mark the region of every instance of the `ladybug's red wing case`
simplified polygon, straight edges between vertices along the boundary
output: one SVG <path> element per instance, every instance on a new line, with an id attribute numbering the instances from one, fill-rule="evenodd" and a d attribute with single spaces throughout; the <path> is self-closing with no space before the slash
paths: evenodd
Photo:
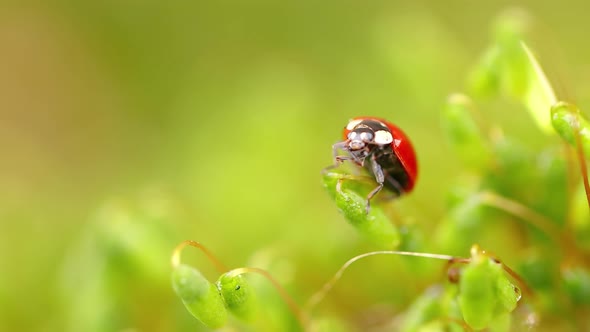
<path id="1" fill-rule="evenodd" d="M 418 173 L 418 166 L 415 151 L 410 140 L 400 128 L 382 119 L 391 131 L 394 138 L 392 144 L 392 148 L 398 158 L 404 167 L 405 170 L 408 174 L 409 182 L 405 189 L 407 193 L 412 190 L 416 181 Z"/>

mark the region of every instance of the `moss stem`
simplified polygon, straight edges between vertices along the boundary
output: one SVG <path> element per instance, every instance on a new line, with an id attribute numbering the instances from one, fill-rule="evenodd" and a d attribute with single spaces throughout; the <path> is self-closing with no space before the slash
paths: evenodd
<path id="1" fill-rule="evenodd" d="M 287 305 L 289 309 L 299 322 L 304 329 L 307 327 L 309 320 L 299 306 L 288 293 L 284 288 L 270 273 L 265 270 L 259 268 L 249 267 L 241 267 L 230 271 L 225 275 L 232 277 L 247 273 L 256 273 L 261 275 L 271 282 L 283 300 Z"/>
<path id="2" fill-rule="evenodd" d="M 200 243 L 192 240 L 185 240 L 178 245 L 173 252 L 171 259 L 171 264 L 173 268 L 177 268 L 180 264 L 181 260 L 181 253 L 186 246 L 191 246 L 200 249 L 208 258 L 215 266 L 219 272 L 223 273 L 228 270 L 221 262 L 220 260 L 216 258 L 210 250 Z"/>
<path id="3" fill-rule="evenodd" d="M 329 281 L 325 283 L 321 289 L 311 296 L 304 307 L 306 312 L 311 312 L 315 306 L 321 302 L 328 292 L 332 289 L 335 284 L 342 276 L 345 270 L 351 265 L 357 261 L 364 258 L 376 255 L 387 255 L 410 256 L 452 261 L 463 260 L 462 258 L 455 257 L 447 255 L 426 253 L 399 251 L 375 251 L 362 254 L 354 257 L 345 262 L 342 266 Z"/>

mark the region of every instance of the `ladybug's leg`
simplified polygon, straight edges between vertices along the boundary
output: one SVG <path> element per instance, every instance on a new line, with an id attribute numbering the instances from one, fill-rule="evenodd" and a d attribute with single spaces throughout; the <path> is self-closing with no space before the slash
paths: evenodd
<path id="1" fill-rule="evenodd" d="M 347 144 L 347 142 L 346 140 L 337 143 L 332 146 L 334 162 L 337 163 L 341 160 L 339 159 L 343 156 L 338 156 L 338 151 L 345 148 Z"/>
<path id="2" fill-rule="evenodd" d="M 373 173 L 375 177 L 375 179 L 378 184 L 378 186 L 369 193 L 367 197 L 366 213 L 368 214 L 370 210 L 370 201 L 375 195 L 381 191 L 384 186 L 384 182 L 385 178 L 383 171 L 380 165 L 376 162 L 374 154 L 371 159 L 371 168 Z"/>
<path id="3" fill-rule="evenodd" d="M 350 156 L 346 156 L 338 155 L 339 150 L 341 150 L 345 149 L 348 143 L 348 141 L 344 140 L 346 141 L 339 142 L 335 144 L 332 146 L 333 154 L 334 165 L 332 166 L 336 167 L 346 160 L 350 160 L 354 159 L 354 158 Z"/>
<path id="4" fill-rule="evenodd" d="M 397 192 L 394 197 L 400 196 L 404 191 L 404 190 L 399 181 L 398 181 L 393 177 L 390 175 L 388 175 L 386 179 L 388 183 L 389 184 L 393 186 Z"/>
<path id="5" fill-rule="evenodd" d="M 345 148 L 347 144 L 347 141 L 343 141 L 337 143 L 332 146 L 333 154 L 333 158 L 334 164 L 324 168 L 322 171 L 322 174 L 325 174 L 330 170 L 338 167 L 343 161 L 348 160 L 353 160 L 354 158 L 350 156 L 348 156 L 338 155 L 339 150 L 341 150 Z"/>

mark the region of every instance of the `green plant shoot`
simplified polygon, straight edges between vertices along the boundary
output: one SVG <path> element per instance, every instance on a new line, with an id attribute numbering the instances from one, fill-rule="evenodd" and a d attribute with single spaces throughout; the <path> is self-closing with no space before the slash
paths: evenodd
<path id="1" fill-rule="evenodd" d="M 509 96 L 523 103 L 526 108 L 542 131 L 547 134 L 553 134 L 549 113 L 552 106 L 557 102 L 557 98 L 551 85 L 538 61 L 528 47 L 523 41 L 523 37 L 527 29 L 527 20 L 521 12 L 510 12 L 505 15 L 501 16 L 495 26 L 495 38 L 494 42 L 482 57 L 479 63 L 473 70 L 469 78 L 470 91 L 476 96 L 494 96 L 501 94 Z"/>
<path id="2" fill-rule="evenodd" d="M 451 147 L 455 153 L 466 166 L 474 170 L 478 170 L 486 167 L 489 163 L 491 159 L 491 153 L 489 145 L 473 118 L 470 112 L 471 102 L 467 96 L 460 94 L 453 94 L 448 98 L 447 103 L 442 112 L 441 120 L 443 129 L 446 134 Z"/>
<path id="3" fill-rule="evenodd" d="M 197 270 L 189 266 L 181 264 L 175 267 L 172 274 L 172 284 L 175 292 L 181 298 L 184 305 L 191 314 L 205 325 L 211 328 L 218 328 L 223 326 L 227 321 L 228 316 L 225 304 L 217 288 L 212 284 Z"/>
<path id="4" fill-rule="evenodd" d="M 465 322 L 475 329 L 482 329 L 488 327 L 500 314 L 512 312 L 521 296 L 520 290 L 509 281 L 503 272 L 501 264 L 495 261 L 479 250 L 477 246 L 472 247 L 472 254 L 471 261 L 462 273 L 459 286 L 460 291 L 459 296 L 459 303 Z"/>
<path id="5" fill-rule="evenodd" d="M 252 288 L 242 275 L 235 275 L 230 271 L 220 276 L 216 284 L 216 285 L 224 300 L 228 310 L 237 317 L 243 320 L 248 321 L 252 319 L 256 311 L 256 301 L 254 296 L 254 292 Z"/>
<path id="6" fill-rule="evenodd" d="M 367 200 L 365 196 L 358 193 L 362 190 L 361 184 L 357 181 L 346 179 L 344 174 L 338 173 L 326 173 L 323 178 L 324 186 L 335 201 L 338 208 L 343 214 L 348 222 L 362 235 L 375 244 L 385 248 L 396 248 L 400 242 L 400 233 L 383 211 L 377 204 L 371 207 L 371 211 L 367 214 L 366 209 Z"/>
<path id="7" fill-rule="evenodd" d="M 582 147 L 586 156 L 590 155 L 590 124 L 582 115 L 577 107 L 572 104 L 564 102 L 557 102 L 551 109 L 551 121 L 554 129 L 562 138 L 574 147 L 577 145 L 575 136 L 576 130 L 579 134 Z"/>
<path id="8" fill-rule="evenodd" d="M 568 267 L 563 269 L 562 273 L 563 281 L 563 285 L 566 291 L 569 295 L 573 303 L 577 305 L 586 305 L 590 304 L 590 272 L 586 268 L 582 267 Z"/>

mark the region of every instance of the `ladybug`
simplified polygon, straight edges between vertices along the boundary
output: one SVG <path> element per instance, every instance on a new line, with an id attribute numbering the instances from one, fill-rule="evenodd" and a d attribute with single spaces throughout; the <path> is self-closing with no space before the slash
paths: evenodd
<path id="1" fill-rule="evenodd" d="M 378 186 L 368 194 L 366 210 L 368 214 L 370 207 L 370 200 L 385 187 L 397 196 L 410 192 L 414 188 L 417 177 L 418 169 L 416 157 L 412 144 L 404 132 L 399 128 L 386 120 L 374 117 L 357 117 L 350 120 L 344 129 L 343 134 L 344 140 L 333 145 L 334 165 L 327 167 L 326 170 L 337 167 L 345 160 L 349 160 L 357 165 L 366 169 L 373 175 Z M 338 155 L 339 151 L 345 151 L 347 155 Z"/>

